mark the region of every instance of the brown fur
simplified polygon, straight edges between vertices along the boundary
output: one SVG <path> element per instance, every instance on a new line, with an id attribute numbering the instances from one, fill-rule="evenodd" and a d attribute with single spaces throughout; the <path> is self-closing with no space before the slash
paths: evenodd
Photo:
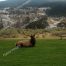
<path id="1" fill-rule="evenodd" d="M 31 43 L 30 42 L 26 42 L 18 41 L 16 44 L 16 46 L 22 46 L 26 47 L 31 46 Z"/>
<path id="2" fill-rule="evenodd" d="M 33 46 L 31 47 L 35 46 L 36 40 L 35 39 L 35 35 L 31 35 L 30 38 L 31 38 L 30 41 L 25 42 L 19 41 L 16 43 L 16 46 L 21 47 L 29 47 Z"/>

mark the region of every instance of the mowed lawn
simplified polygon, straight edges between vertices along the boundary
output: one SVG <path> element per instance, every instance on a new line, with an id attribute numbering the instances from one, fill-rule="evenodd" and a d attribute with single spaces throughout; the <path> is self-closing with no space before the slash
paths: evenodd
<path id="1" fill-rule="evenodd" d="M 45 40 L 41 39 L 43 40 L 37 40 L 36 47 L 30 48 L 20 48 L 14 51 L 10 54 L 7 56 L 3 56 L 3 52 L 4 53 L 15 47 L 15 44 L 17 40 L 0 40 L 0 66 L 66 66 L 66 40 Z"/>

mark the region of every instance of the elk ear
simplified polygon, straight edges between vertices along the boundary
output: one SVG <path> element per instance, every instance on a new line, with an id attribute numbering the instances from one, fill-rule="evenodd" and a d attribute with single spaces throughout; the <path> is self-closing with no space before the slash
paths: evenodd
<path id="1" fill-rule="evenodd" d="M 33 36 L 35 37 L 35 33 Z"/>
<path id="2" fill-rule="evenodd" d="M 33 35 L 30 36 L 35 37 L 34 33 Z"/>

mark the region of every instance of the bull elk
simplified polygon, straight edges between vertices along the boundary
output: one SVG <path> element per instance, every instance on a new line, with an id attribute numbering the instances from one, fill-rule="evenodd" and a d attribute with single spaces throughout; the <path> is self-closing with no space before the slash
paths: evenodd
<path id="1" fill-rule="evenodd" d="M 34 47 L 36 42 L 35 35 L 31 35 L 30 38 L 30 40 L 26 42 L 20 41 L 19 40 L 16 44 L 16 46 L 21 47 Z"/>

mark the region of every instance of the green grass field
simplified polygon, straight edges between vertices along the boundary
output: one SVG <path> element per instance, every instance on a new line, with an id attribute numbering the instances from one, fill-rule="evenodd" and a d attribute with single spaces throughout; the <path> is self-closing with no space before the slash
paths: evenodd
<path id="1" fill-rule="evenodd" d="M 7 56 L 3 56 L 3 52 L 4 53 L 8 51 L 14 47 L 15 47 L 15 42 L 18 40 L 0 40 L 0 66 L 66 66 L 66 40 L 45 40 L 41 39 L 43 40 L 37 40 L 36 47 L 30 48 L 20 48 L 14 51 L 10 54 Z"/>

